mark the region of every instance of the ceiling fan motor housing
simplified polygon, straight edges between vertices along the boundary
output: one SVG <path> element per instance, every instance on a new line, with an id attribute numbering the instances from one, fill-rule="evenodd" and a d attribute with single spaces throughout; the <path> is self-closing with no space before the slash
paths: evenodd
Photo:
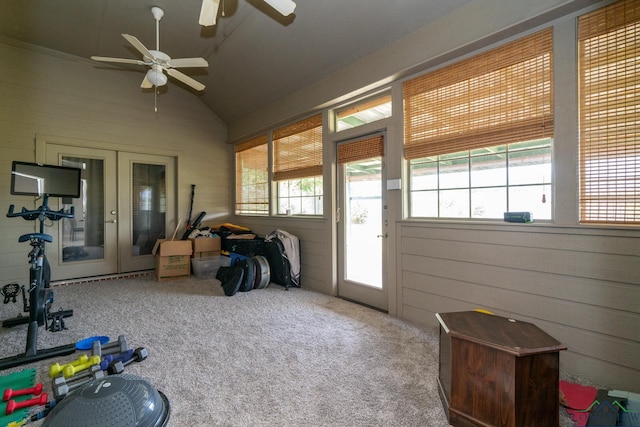
<path id="1" fill-rule="evenodd" d="M 158 21 L 164 16 L 164 10 L 159 7 L 155 7 L 155 6 L 150 9 L 155 20 Z"/>

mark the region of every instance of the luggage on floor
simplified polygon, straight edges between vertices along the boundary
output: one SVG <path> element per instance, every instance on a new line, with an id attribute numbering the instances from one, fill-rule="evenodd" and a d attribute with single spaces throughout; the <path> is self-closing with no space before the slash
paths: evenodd
<path id="1" fill-rule="evenodd" d="M 244 269 L 236 266 L 223 266 L 219 268 L 216 277 L 220 282 L 226 296 L 232 296 L 237 293 L 244 282 Z"/>
<path id="2" fill-rule="evenodd" d="M 224 252 L 236 252 L 234 246 L 244 245 L 240 250 L 242 255 L 251 256 L 260 254 L 258 253 L 249 253 L 254 249 L 250 246 L 253 244 L 261 245 L 263 239 L 260 239 L 248 228 L 228 223 L 224 223 L 212 227 L 212 231 L 221 238 L 221 250 Z M 245 240 L 249 241 L 254 240 L 260 240 L 260 243 L 235 243 L 241 240 Z"/>
<path id="3" fill-rule="evenodd" d="M 239 236 L 250 236 L 248 235 L 230 235 L 225 239 L 224 248 L 227 252 L 251 257 L 260 255 L 264 255 L 265 249 L 265 242 L 263 238 L 260 238 L 254 235 L 249 235 L 254 237 L 249 239 L 245 238 L 236 238 Z"/>
<path id="4" fill-rule="evenodd" d="M 223 266 L 219 267 L 216 277 L 220 281 L 226 296 L 232 296 L 239 292 L 247 292 L 254 289 L 262 289 L 268 286 L 270 282 L 270 267 L 265 257 L 261 256 L 245 257 L 238 259 L 230 266 Z"/>
<path id="5" fill-rule="evenodd" d="M 271 276 L 271 282 L 284 286 L 287 290 L 290 286 L 300 287 L 300 263 L 299 240 L 297 237 L 283 230 L 278 229 L 268 234 L 265 238 L 265 256 L 269 264 Z"/>

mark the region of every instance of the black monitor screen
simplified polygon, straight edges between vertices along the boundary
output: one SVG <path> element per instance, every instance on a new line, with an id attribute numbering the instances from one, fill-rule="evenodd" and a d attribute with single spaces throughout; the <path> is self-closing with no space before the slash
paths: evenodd
<path id="1" fill-rule="evenodd" d="M 81 169 L 68 167 L 14 161 L 12 164 L 11 187 L 11 194 L 18 195 L 24 195 L 41 196 L 46 195 L 54 197 L 67 197 L 76 198 L 80 197 Z"/>

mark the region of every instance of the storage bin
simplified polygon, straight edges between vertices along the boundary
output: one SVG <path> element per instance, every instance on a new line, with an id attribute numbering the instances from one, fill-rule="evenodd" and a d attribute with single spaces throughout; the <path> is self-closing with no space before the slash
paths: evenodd
<path id="1" fill-rule="evenodd" d="M 191 258 L 193 276 L 200 279 L 214 279 L 220 266 L 230 266 L 230 258 L 223 256 L 217 256 L 214 257 Z"/>

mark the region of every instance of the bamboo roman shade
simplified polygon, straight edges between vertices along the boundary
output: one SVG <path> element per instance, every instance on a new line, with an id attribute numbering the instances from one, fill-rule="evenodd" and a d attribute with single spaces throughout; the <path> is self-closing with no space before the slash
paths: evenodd
<path id="1" fill-rule="evenodd" d="M 273 143 L 273 153 L 274 159 L 273 166 L 274 174 L 272 180 L 276 181 L 317 176 L 322 176 L 322 115 L 320 114 L 272 131 Z"/>
<path id="2" fill-rule="evenodd" d="M 640 224 L 640 76 L 640 0 L 627 0 L 615 3 L 580 17 L 578 22 L 579 62 L 580 158 L 580 209 L 582 222 Z"/>
<path id="3" fill-rule="evenodd" d="M 268 187 L 268 139 L 266 134 L 235 145 L 236 165 L 236 211 L 239 213 L 268 213 L 269 208 Z"/>
<path id="4" fill-rule="evenodd" d="M 407 81 L 403 85 L 405 142 L 405 157 L 410 160 L 435 155 L 553 136 L 552 30 L 547 29 L 454 64 Z"/>
<path id="5" fill-rule="evenodd" d="M 384 156 L 383 134 L 374 136 L 339 145 L 338 150 L 337 159 L 339 164 L 344 164 L 356 161 Z"/>

